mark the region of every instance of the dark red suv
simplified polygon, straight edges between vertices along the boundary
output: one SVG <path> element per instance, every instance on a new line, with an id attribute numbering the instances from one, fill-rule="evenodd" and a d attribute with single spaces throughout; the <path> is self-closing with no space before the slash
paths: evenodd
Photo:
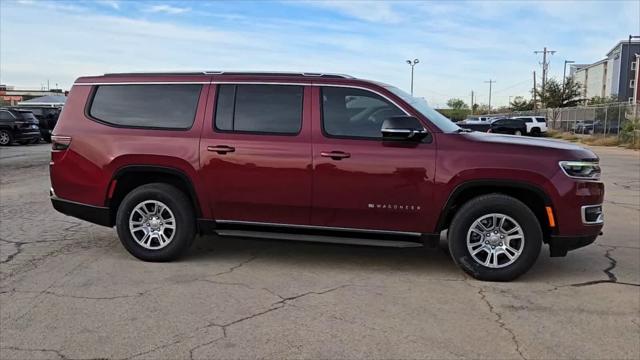
<path id="1" fill-rule="evenodd" d="M 551 256 L 564 256 L 567 251 L 592 243 L 603 227 L 602 205 L 604 192 L 597 155 L 586 149 L 560 141 L 471 132 L 462 129 L 429 107 L 426 102 L 389 85 L 342 75 L 301 73 L 248 73 L 204 72 L 190 73 L 113 74 L 77 79 L 53 135 L 51 171 L 51 200 L 57 211 L 105 226 L 115 226 L 122 243 L 131 254 L 146 261 L 172 261 L 188 249 L 197 233 L 214 232 L 221 235 L 407 247 L 436 243 L 445 229 L 453 260 L 468 274 L 483 280 L 510 280 L 526 272 L 536 261 L 543 243 L 549 244 Z"/>

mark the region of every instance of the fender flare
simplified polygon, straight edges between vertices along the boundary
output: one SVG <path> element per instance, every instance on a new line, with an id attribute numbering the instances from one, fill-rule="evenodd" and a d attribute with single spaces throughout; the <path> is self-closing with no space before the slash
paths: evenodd
<path id="1" fill-rule="evenodd" d="M 453 205 L 462 192 L 472 188 L 489 186 L 496 187 L 503 187 L 519 189 L 524 189 L 535 193 L 542 198 L 545 205 L 553 206 L 552 205 L 551 197 L 540 187 L 529 182 L 516 180 L 492 179 L 482 179 L 478 180 L 469 180 L 457 185 L 454 190 L 450 193 L 446 202 L 440 213 L 436 227 L 437 232 L 444 230 L 445 223 L 452 209 Z"/>

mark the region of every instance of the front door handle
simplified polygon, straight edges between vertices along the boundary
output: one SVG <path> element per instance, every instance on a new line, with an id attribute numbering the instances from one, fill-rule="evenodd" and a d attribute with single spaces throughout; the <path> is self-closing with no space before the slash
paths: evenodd
<path id="1" fill-rule="evenodd" d="M 350 157 L 350 154 L 345 152 L 339 151 L 333 151 L 329 152 L 321 152 L 321 156 L 324 157 L 329 157 L 333 159 L 334 160 L 339 160 Z"/>
<path id="2" fill-rule="evenodd" d="M 216 146 L 207 146 L 207 150 L 213 152 L 215 152 L 219 154 L 224 154 L 235 151 L 235 148 L 230 146 L 224 145 L 218 145 Z"/>

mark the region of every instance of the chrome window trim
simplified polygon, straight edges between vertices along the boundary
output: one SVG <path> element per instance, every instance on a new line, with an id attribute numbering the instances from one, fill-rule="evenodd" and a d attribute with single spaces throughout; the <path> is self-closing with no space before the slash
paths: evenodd
<path id="1" fill-rule="evenodd" d="M 308 83 L 306 82 L 295 82 L 245 81 L 181 81 L 171 82 L 167 81 L 155 82 L 147 82 L 143 81 L 131 82 L 102 82 L 80 83 L 75 83 L 72 85 L 85 86 L 120 85 L 160 85 L 183 84 L 233 84 L 240 85 L 244 84 L 257 85 L 280 85 L 303 86 L 326 87 L 338 87 L 359 89 L 373 93 L 383 98 L 391 103 L 402 111 L 408 116 L 410 113 L 396 102 L 385 95 L 375 90 L 362 86 L 357 85 L 339 84 Z"/>
<path id="2" fill-rule="evenodd" d="M 81 83 L 74 83 L 73 86 L 79 85 L 80 86 L 94 86 L 115 85 L 170 85 L 174 84 L 178 85 L 193 84 L 210 84 L 210 81 L 185 81 L 179 82 L 174 82 L 103 82 Z"/>
<path id="3" fill-rule="evenodd" d="M 258 222 L 246 221 L 224 220 L 215 220 L 215 223 L 233 225 L 251 225 L 273 227 L 285 227 L 301 229 L 318 230 L 328 230 L 341 231 L 356 232 L 378 234 L 420 236 L 423 234 L 416 232 L 391 231 L 383 230 L 367 229 L 355 228 L 333 227 L 324 226 L 302 225 L 279 223 Z"/>
<path id="4" fill-rule="evenodd" d="M 366 87 L 355 85 L 332 84 L 321 84 L 313 83 L 312 86 L 325 87 L 341 87 L 358 89 L 368 91 L 373 93 L 383 98 L 391 103 L 402 111 L 403 111 L 405 115 L 409 116 L 410 114 L 408 111 L 387 96 L 375 90 Z"/>
<path id="5" fill-rule="evenodd" d="M 603 224 L 604 222 L 604 212 L 603 205 L 601 204 L 597 204 L 593 205 L 586 205 L 581 207 L 581 217 L 583 224 L 592 225 L 599 224 Z M 587 208 L 591 208 L 594 207 L 600 207 L 601 209 L 601 213 L 599 217 L 594 221 L 587 221 L 586 218 L 586 210 Z"/>

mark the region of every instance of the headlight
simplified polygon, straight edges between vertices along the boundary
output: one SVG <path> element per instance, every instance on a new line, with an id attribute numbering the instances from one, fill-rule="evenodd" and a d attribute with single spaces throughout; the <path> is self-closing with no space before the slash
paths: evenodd
<path id="1" fill-rule="evenodd" d="M 582 161 L 560 161 L 559 164 L 564 173 L 568 176 L 572 178 L 587 180 L 597 180 L 600 178 L 601 170 L 598 162 Z"/>

